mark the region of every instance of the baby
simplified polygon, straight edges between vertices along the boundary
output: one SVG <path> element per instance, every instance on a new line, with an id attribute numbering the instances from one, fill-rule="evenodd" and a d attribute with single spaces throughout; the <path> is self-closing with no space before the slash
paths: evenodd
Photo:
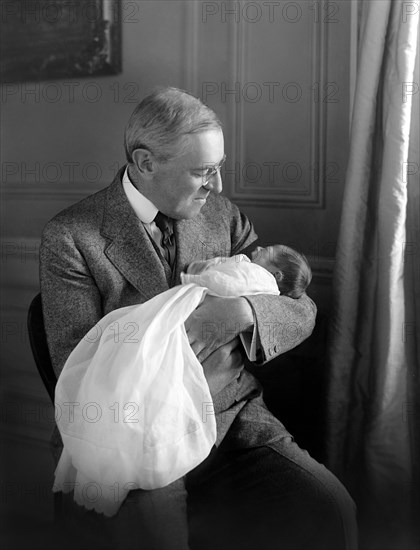
<path id="1" fill-rule="evenodd" d="M 188 267 L 187 272 L 181 274 L 182 284 L 193 283 L 209 288 L 211 293 L 221 296 L 238 296 L 250 293 L 272 293 L 273 289 L 277 288 L 280 294 L 297 299 L 303 294 L 311 281 L 312 275 L 310 267 L 305 257 L 286 245 L 273 245 L 265 248 L 257 247 L 251 254 L 251 260 L 243 254 L 230 257 L 219 257 L 208 260 L 192 262 Z"/>

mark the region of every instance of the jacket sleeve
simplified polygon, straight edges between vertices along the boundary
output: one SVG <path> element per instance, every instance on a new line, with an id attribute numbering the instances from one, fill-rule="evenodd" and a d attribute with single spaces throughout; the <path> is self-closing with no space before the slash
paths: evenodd
<path id="1" fill-rule="evenodd" d="M 55 372 L 59 375 L 67 358 L 78 343 L 87 333 L 103 316 L 102 311 L 100 294 L 81 252 L 77 248 L 69 231 L 53 219 L 44 230 L 41 242 L 40 255 L 40 276 L 43 313 L 49 349 L 51 358 Z"/>
<path id="2" fill-rule="evenodd" d="M 293 299 L 286 296 L 261 295 L 245 296 L 253 309 L 258 350 L 257 363 L 263 364 L 273 359 L 279 355 L 295 347 L 311 335 L 315 325 L 316 307 L 314 303 L 305 293 L 298 299 Z"/>
<path id="3" fill-rule="evenodd" d="M 261 295 L 245 296 L 252 308 L 254 316 L 254 336 L 258 352 L 257 359 L 257 364 L 263 364 L 273 359 L 277 356 L 295 347 L 310 336 L 315 325 L 316 307 L 314 303 L 305 293 L 298 299 L 293 299 L 286 296 Z M 231 203 L 231 223 L 232 255 L 244 252 L 246 248 L 253 248 L 257 237 L 252 225 L 236 206 Z"/>

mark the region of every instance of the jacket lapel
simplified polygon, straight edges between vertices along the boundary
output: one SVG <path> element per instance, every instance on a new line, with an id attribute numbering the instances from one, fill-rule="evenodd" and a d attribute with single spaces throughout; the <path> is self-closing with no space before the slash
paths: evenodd
<path id="1" fill-rule="evenodd" d="M 169 288 L 164 267 L 146 231 L 132 209 L 126 197 L 121 182 L 125 167 L 119 171 L 113 182 L 108 189 L 101 234 L 109 239 L 110 243 L 105 249 L 105 255 L 128 281 L 139 291 L 146 300 Z"/>

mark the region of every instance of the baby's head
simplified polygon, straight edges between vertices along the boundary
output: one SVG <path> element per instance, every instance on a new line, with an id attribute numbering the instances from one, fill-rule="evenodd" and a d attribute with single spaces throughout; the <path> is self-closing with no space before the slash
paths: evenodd
<path id="1" fill-rule="evenodd" d="M 304 293 L 312 278 L 312 273 L 309 265 L 305 257 L 289 247 L 282 245 L 273 245 L 265 248 L 257 247 L 251 254 L 251 261 L 263 267 L 275 276 L 281 294 L 294 298 L 298 298 Z"/>

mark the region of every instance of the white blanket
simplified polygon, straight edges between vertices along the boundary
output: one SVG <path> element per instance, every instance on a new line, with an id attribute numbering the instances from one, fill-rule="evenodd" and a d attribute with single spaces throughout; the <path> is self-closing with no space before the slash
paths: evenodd
<path id="1" fill-rule="evenodd" d="M 181 477 L 207 457 L 216 439 L 216 421 L 211 412 L 212 400 L 202 368 L 190 346 L 184 325 L 186 319 L 198 305 L 206 292 L 205 288 L 191 284 L 173 288 L 140 305 L 125 307 L 109 313 L 87 334 L 70 355 L 57 382 L 55 398 L 57 423 L 63 439 L 64 448 L 55 472 L 54 491 L 68 492 L 75 489 L 74 498 L 80 504 L 109 516 L 114 515 L 130 489 L 152 489 L 164 486 Z"/>
<path id="2" fill-rule="evenodd" d="M 212 399 L 202 368 L 189 344 L 184 322 L 199 304 L 207 292 L 220 296 L 235 296 L 259 293 L 279 294 L 274 277 L 263 269 L 241 259 L 214 263 L 201 275 L 195 276 L 195 283 L 206 284 L 207 288 L 190 283 L 175 287 L 142 304 L 114 310 L 99 321 L 70 354 L 57 383 L 55 397 L 57 424 L 63 440 L 64 448 L 55 472 L 54 491 L 69 492 L 74 489 L 74 499 L 79 504 L 111 517 L 116 513 L 131 489 L 153 489 L 165 486 L 186 474 L 206 458 L 215 442 L 217 434 Z"/>
<path id="3" fill-rule="evenodd" d="M 181 280 L 182 284 L 193 283 L 207 288 L 210 294 L 222 297 L 235 297 L 247 295 L 264 294 L 270 294 L 279 295 L 280 293 L 274 276 L 267 270 L 257 264 L 252 263 L 246 255 L 241 254 L 230 257 L 217 257 L 209 260 L 193 262 L 187 272 L 181 274 Z"/>

